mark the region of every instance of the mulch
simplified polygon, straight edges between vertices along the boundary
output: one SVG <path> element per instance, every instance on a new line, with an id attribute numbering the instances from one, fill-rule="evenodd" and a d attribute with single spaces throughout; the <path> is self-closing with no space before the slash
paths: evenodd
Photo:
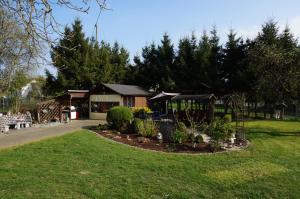
<path id="1" fill-rule="evenodd" d="M 197 144 L 195 148 L 190 144 L 188 143 L 181 145 L 175 145 L 175 144 L 164 141 L 160 141 L 156 138 L 147 138 L 142 142 L 140 137 L 138 134 L 128 133 L 125 134 L 107 130 L 94 130 L 96 133 L 102 136 L 120 143 L 151 150 L 167 152 L 184 153 L 212 153 L 212 151 L 209 145 L 210 144 L 205 143 Z M 221 150 L 219 151 L 223 151 L 225 150 Z"/>

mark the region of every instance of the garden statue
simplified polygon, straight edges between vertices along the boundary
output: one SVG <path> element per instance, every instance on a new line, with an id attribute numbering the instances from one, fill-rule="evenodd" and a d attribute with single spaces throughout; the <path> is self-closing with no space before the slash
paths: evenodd
<path id="1" fill-rule="evenodd" d="M 157 139 L 161 142 L 163 140 L 163 136 L 162 133 L 158 132 L 157 135 Z"/>

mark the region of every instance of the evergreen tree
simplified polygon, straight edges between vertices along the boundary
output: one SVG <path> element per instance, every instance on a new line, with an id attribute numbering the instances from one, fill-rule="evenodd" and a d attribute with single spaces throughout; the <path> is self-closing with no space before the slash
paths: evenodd
<path id="1" fill-rule="evenodd" d="M 212 83 L 210 77 L 209 69 L 210 69 L 211 46 L 209 41 L 209 37 L 206 32 L 207 31 L 204 31 L 200 39 L 199 43 L 197 47 L 195 56 L 196 62 L 194 69 L 192 73 L 194 75 L 193 82 L 196 84 L 192 87 L 200 91 L 198 92 L 206 93 L 210 92 Z"/>
<path id="2" fill-rule="evenodd" d="M 209 39 L 209 42 L 211 46 L 211 52 L 209 62 L 210 60 L 210 67 L 208 71 L 210 79 L 210 83 L 208 84 L 212 87 L 212 91 L 217 94 L 225 91 L 222 91 L 223 83 L 222 85 L 221 77 L 222 73 L 221 69 L 222 59 L 222 47 L 219 43 L 219 36 L 218 38 L 216 27 L 214 26 L 210 33 L 211 35 Z"/>
<path id="3" fill-rule="evenodd" d="M 243 64 L 245 63 L 244 60 L 246 56 L 246 46 L 243 41 L 240 37 L 236 38 L 236 33 L 232 30 L 231 29 L 228 35 L 228 39 L 223 50 L 223 55 L 222 74 L 222 78 L 221 78 L 224 83 L 224 89 L 225 89 L 227 93 L 240 92 L 245 92 L 250 89 L 250 85 L 247 85 L 247 73 L 246 68 Z"/>
<path id="4" fill-rule="evenodd" d="M 175 70 L 174 72 L 177 88 L 180 92 L 188 92 L 192 90 L 194 90 L 195 85 L 192 85 L 194 80 L 193 70 L 196 66 L 196 58 L 195 60 L 196 48 L 197 48 L 196 43 L 197 42 L 194 33 L 190 38 L 188 37 L 184 38 L 179 41 L 178 49 L 178 53 L 176 58 L 175 61 Z"/>
<path id="5" fill-rule="evenodd" d="M 165 91 L 172 91 L 175 87 L 174 74 L 173 76 L 174 67 L 175 53 L 173 45 L 168 35 L 164 34 L 162 41 L 161 39 L 161 44 L 157 46 L 153 43 L 149 46 L 145 46 L 142 50 L 142 57 L 137 56 L 134 58 L 135 66 L 130 68 L 132 70 L 136 70 L 136 74 L 135 81 L 140 84 L 148 88 L 155 90 L 156 92 Z"/>
<path id="6" fill-rule="evenodd" d="M 137 82 L 138 82 L 143 86 L 146 88 L 152 89 L 158 92 L 159 90 L 160 75 L 159 71 L 158 56 L 158 50 L 155 44 L 154 43 L 150 44 L 152 45 L 146 46 L 142 49 L 142 57 L 136 56 L 134 59 L 135 64 L 135 68 L 138 70 L 138 74 L 136 78 Z"/>
<path id="7" fill-rule="evenodd" d="M 123 83 L 128 69 L 129 58 L 129 54 L 125 48 L 120 46 L 116 41 L 112 48 L 110 44 L 103 41 L 99 44 L 93 38 L 91 39 L 85 38 L 82 28 L 81 22 L 77 19 L 72 25 L 72 28 L 67 27 L 65 28 L 64 37 L 60 39 L 59 44 L 52 49 L 52 58 L 54 65 L 57 69 L 58 73 L 56 78 L 46 70 L 47 81 L 46 82 L 45 89 L 48 95 L 56 95 L 62 93 L 68 89 L 89 89 L 93 86 L 103 83 Z"/>
<path id="8" fill-rule="evenodd" d="M 46 82 L 43 88 L 43 93 L 45 93 L 47 95 L 52 95 L 54 93 L 59 92 L 56 90 L 60 87 L 57 87 L 56 83 L 56 79 L 52 73 L 50 73 L 50 71 L 46 69 L 45 71 L 46 81 Z"/>
<path id="9" fill-rule="evenodd" d="M 77 18 L 72 25 L 72 29 L 65 27 L 64 37 L 59 41 L 59 45 L 53 47 L 51 54 L 52 55 L 53 65 L 57 68 L 58 74 L 59 81 L 57 82 L 62 84 L 58 86 L 62 91 L 66 89 L 85 89 L 89 87 L 88 83 L 86 78 L 84 78 L 83 74 L 90 74 L 87 65 L 86 65 L 88 49 L 89 47 L 87 39 L 86 40 L 84 34 L 82 31 L 82 26 L 80 21 Z"/>
<path id="10" fill-rule="evenodd" d="M 125 78 L 127 67 L 128 69 L 129 58 L 129 54 L 126 50 L 125 48 L 121 47 L 120 46 L 117 42 L 115 42 L 113 47 L 111 50 L 111 59 L 110 61 L 112 65 L 113 71 L 113 79 L 112 81 L 116 83 L 123 83 Z"/>
<path id="11" fill-rule="evenodd" d="M 158 48 L 158 62 L 159 60 L 158 66 L 160 79 L 159 82 L 159 89 L 162 91 L 170 91 L 174 90 L 175 86 L 175 81 L 174 83 L 172 71 L 174 67 L 174 63 L 175 55 L 174 48 L 168 35 L 164 34 L 162 41 L 161 39 L 161 44 Z"/>

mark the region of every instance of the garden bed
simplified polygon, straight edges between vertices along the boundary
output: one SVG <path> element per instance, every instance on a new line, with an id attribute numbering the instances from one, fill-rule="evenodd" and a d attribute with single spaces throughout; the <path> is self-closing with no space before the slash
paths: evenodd
<path id="1" fill-rule="evenodd" d="M 184 153 L 212 153 L 212 149 L 211 149 L 209 144 L 207 143 L 202 143 L 198 144 L 195 148 L 190 144 L 186 144 L 180 145 L 171 143 L 164 141 L 160 142 L 157 138 L 145 138 L 133 133 L 122 133 L 116 132 L 109 130 L 95 130 L 93 129 L 97 134 L 104 137 L 115 141 L 118 142 L 132 146 L 138 147 L 151 150 L 167 152 Z M 226 149 L 221 149 L 216 152 L 226 151 L 224 150 Z"/>

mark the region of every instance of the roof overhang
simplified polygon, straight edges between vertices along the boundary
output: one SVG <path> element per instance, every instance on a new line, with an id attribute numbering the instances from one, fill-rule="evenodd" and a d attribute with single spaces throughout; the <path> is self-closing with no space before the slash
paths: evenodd
<path id="1" fill-rule="evenodd" d="M 195 100 L 203 102 L 207 102 L 211 100 L 215 100 L 216 98 L 214 94 L 203 94 L 201 95 L 178 95 L 173 97 L 172 99 L 173 101 L 188 100 Z"/>
<path id="2" fill-rule="evenodd" d="M 88 90 L 67 90 L 68 93 L 87 93 L 90 91 Z"/>
<path id="3" fill-rule="evenodd" d="M 164 92 L 162 92 L 151 98 L 148 100 L 169 100 L 175 96 L 180 95 L 180 93 L 169 93 L 162 91 Z"/>

